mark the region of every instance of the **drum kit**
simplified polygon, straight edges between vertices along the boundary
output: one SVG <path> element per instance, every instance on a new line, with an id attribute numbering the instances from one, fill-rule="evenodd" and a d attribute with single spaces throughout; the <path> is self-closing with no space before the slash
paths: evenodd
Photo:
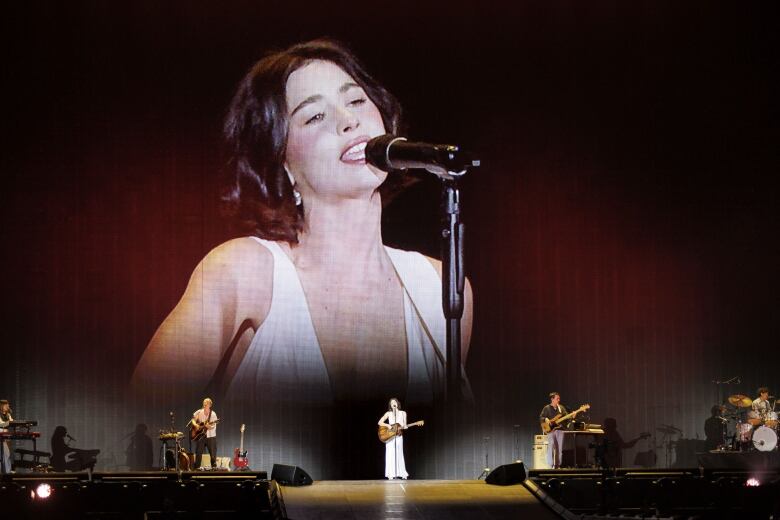
<path id="1" fill-rule="evenodd" d="M 775 400 L 771 410 L 760 412 L 752 409 L 752 400 L 747 396 L 740 394 L 728 396 L 727 402 L 731 407 L 729 413 L 723 413 L 723 419 L 729 421 L 723 425 L 725 426 L 735 420 L 734 434 L 731 438 L 731 444 L 723 447 L 725 449 L 729 448 L 735 451 L 751 451 L 755 450 L 765 452 L 773 451 L 778 449 L 778 433 L 780 433 L 780 425 L 776 408 L 780 405 L 780 400 Z"/>

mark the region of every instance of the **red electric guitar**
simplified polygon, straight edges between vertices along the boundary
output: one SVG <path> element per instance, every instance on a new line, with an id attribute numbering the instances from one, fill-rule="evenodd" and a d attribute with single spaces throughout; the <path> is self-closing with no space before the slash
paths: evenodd
<path id="1" fill-rule="evenodd" d="M 243 444 L 245 428 L 245 424 L 242 424 L 240 430 L 241 434 L 240 447 L 235 449 L 234 454 L 233 464 L 235 469 L 238 470 L 248 468 L 248 464 L 247 451 L 243 449 Z"/>

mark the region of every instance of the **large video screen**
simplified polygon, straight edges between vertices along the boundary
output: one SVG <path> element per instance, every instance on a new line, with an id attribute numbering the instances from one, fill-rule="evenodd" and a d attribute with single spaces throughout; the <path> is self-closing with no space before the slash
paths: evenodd
<path id="1" fill-rule="evenodd" d="M 684 21 L 626 6 L 622 24 L 607 23 L 604 12 L 482 13 L 475 29 L 468 13 L 453 12 L 449 25 L 432 11 L 371 29 L 352 13 L 323 29 L 318 13 L 295 17 L 298 29 L 290 32 L 288 9 L 172 13 L 161 6 L 133 7 L 121 15 L 93 6 L 82 11 L 42 5 L 20 15 L 18 42 L 10 50 L 2 204 L 6 322 L 0 399 L 8 399 L 14 419 L 37 420 L 42 450 L 56 437 L 79 449 L 98 450 L 97 468 L 111 472 L 164 466 L 161 433 L 182 431 L 184 449 L 192 451 L 187 424 L 207 397 L 214 403 L 218 456 L 229 457 L 243 445 L 251 468 L 269 471 L 274 463 L 300 465 L 316 479 L 384 478 L 387 451 L 376 432 L 394 397 L 414 427 L 403 436 L 409 478 L 475 478 L 486 468 L 520 459 L 533 467 L 534 435 L 541 434 L 539 413 L 556 391 L 569 411 L 589 405 L 577 420 L 619 431 L 627 442 L 622 464 L 666 466 L 690 461 L 667 446 L 703 439 L 711 407 L 739 394 L 753 400 L 762 385 L 777 393 L 776 244 L 776 159 L 770 139 L 767 47 L 761 41 L 739 38 L 740 20 L 729 19 L 733 32 L 700 29 L 701 45 L 691 46 Z M 447 395 L 448 325 L 442 304 L 442 264 L 447 225 L 442 195 L 452 183 L 458 187 L 458 218 L 464 223 L 460 374 L 457 395 Z M 386 171 L 365 159 L 367 142 L 386 133 L 422 143 L 413 158 L 430 161 L 425 143 L 457 145 L 481 163 L 453 181 L 424 169 Z M 756 58 L 751 66 L 729 58 L 736 50 Z"/>

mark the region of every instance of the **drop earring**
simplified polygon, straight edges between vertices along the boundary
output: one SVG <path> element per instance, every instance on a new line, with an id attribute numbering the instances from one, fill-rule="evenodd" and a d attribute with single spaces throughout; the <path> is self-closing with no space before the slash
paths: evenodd
<path id="1" fill-rule="evenodd" d="M 300 193 L 297 189 L 293 188 L 293 193 L 296 207 L 297 206 L 301 206 L 302 202 L 302 197 Z"/>

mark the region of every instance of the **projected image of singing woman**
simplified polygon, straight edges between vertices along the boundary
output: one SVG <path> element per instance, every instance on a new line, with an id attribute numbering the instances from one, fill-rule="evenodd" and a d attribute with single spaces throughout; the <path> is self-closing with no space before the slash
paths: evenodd
<path id="1" fill-rule="evenodd" d="M 223 243 L 208 253 L 195 269 L 183 297 L 155 333 L 132 375 L 135 387 L 166 387 L 176 395 L 211 388 L 226 395 L 249 394 L 322 403 L 358 398 L 364 400 L 399 394 L 409 403 L 433 402 L 445 389 L 445 323 L 441 301 L 440 262 L 420 254 L 384 247 L 381 234 L 382 194 L 388 174 L 366 163 L 363 150 L 370 138 L 399 131 L 400 107 L 395 98 L 371 77 L 343 45 L 329 40 L 314 40 L 270 55 L 256 63 L 239 85 L 225 121 L 224 134 L 231 153 L 232 180 L 225 198 L 237 220 L 244 225 L 246 236 Z M 472 317 L 472 291 L 467 285 L 462 330 L 462 362 L 467 357 Z"/>

